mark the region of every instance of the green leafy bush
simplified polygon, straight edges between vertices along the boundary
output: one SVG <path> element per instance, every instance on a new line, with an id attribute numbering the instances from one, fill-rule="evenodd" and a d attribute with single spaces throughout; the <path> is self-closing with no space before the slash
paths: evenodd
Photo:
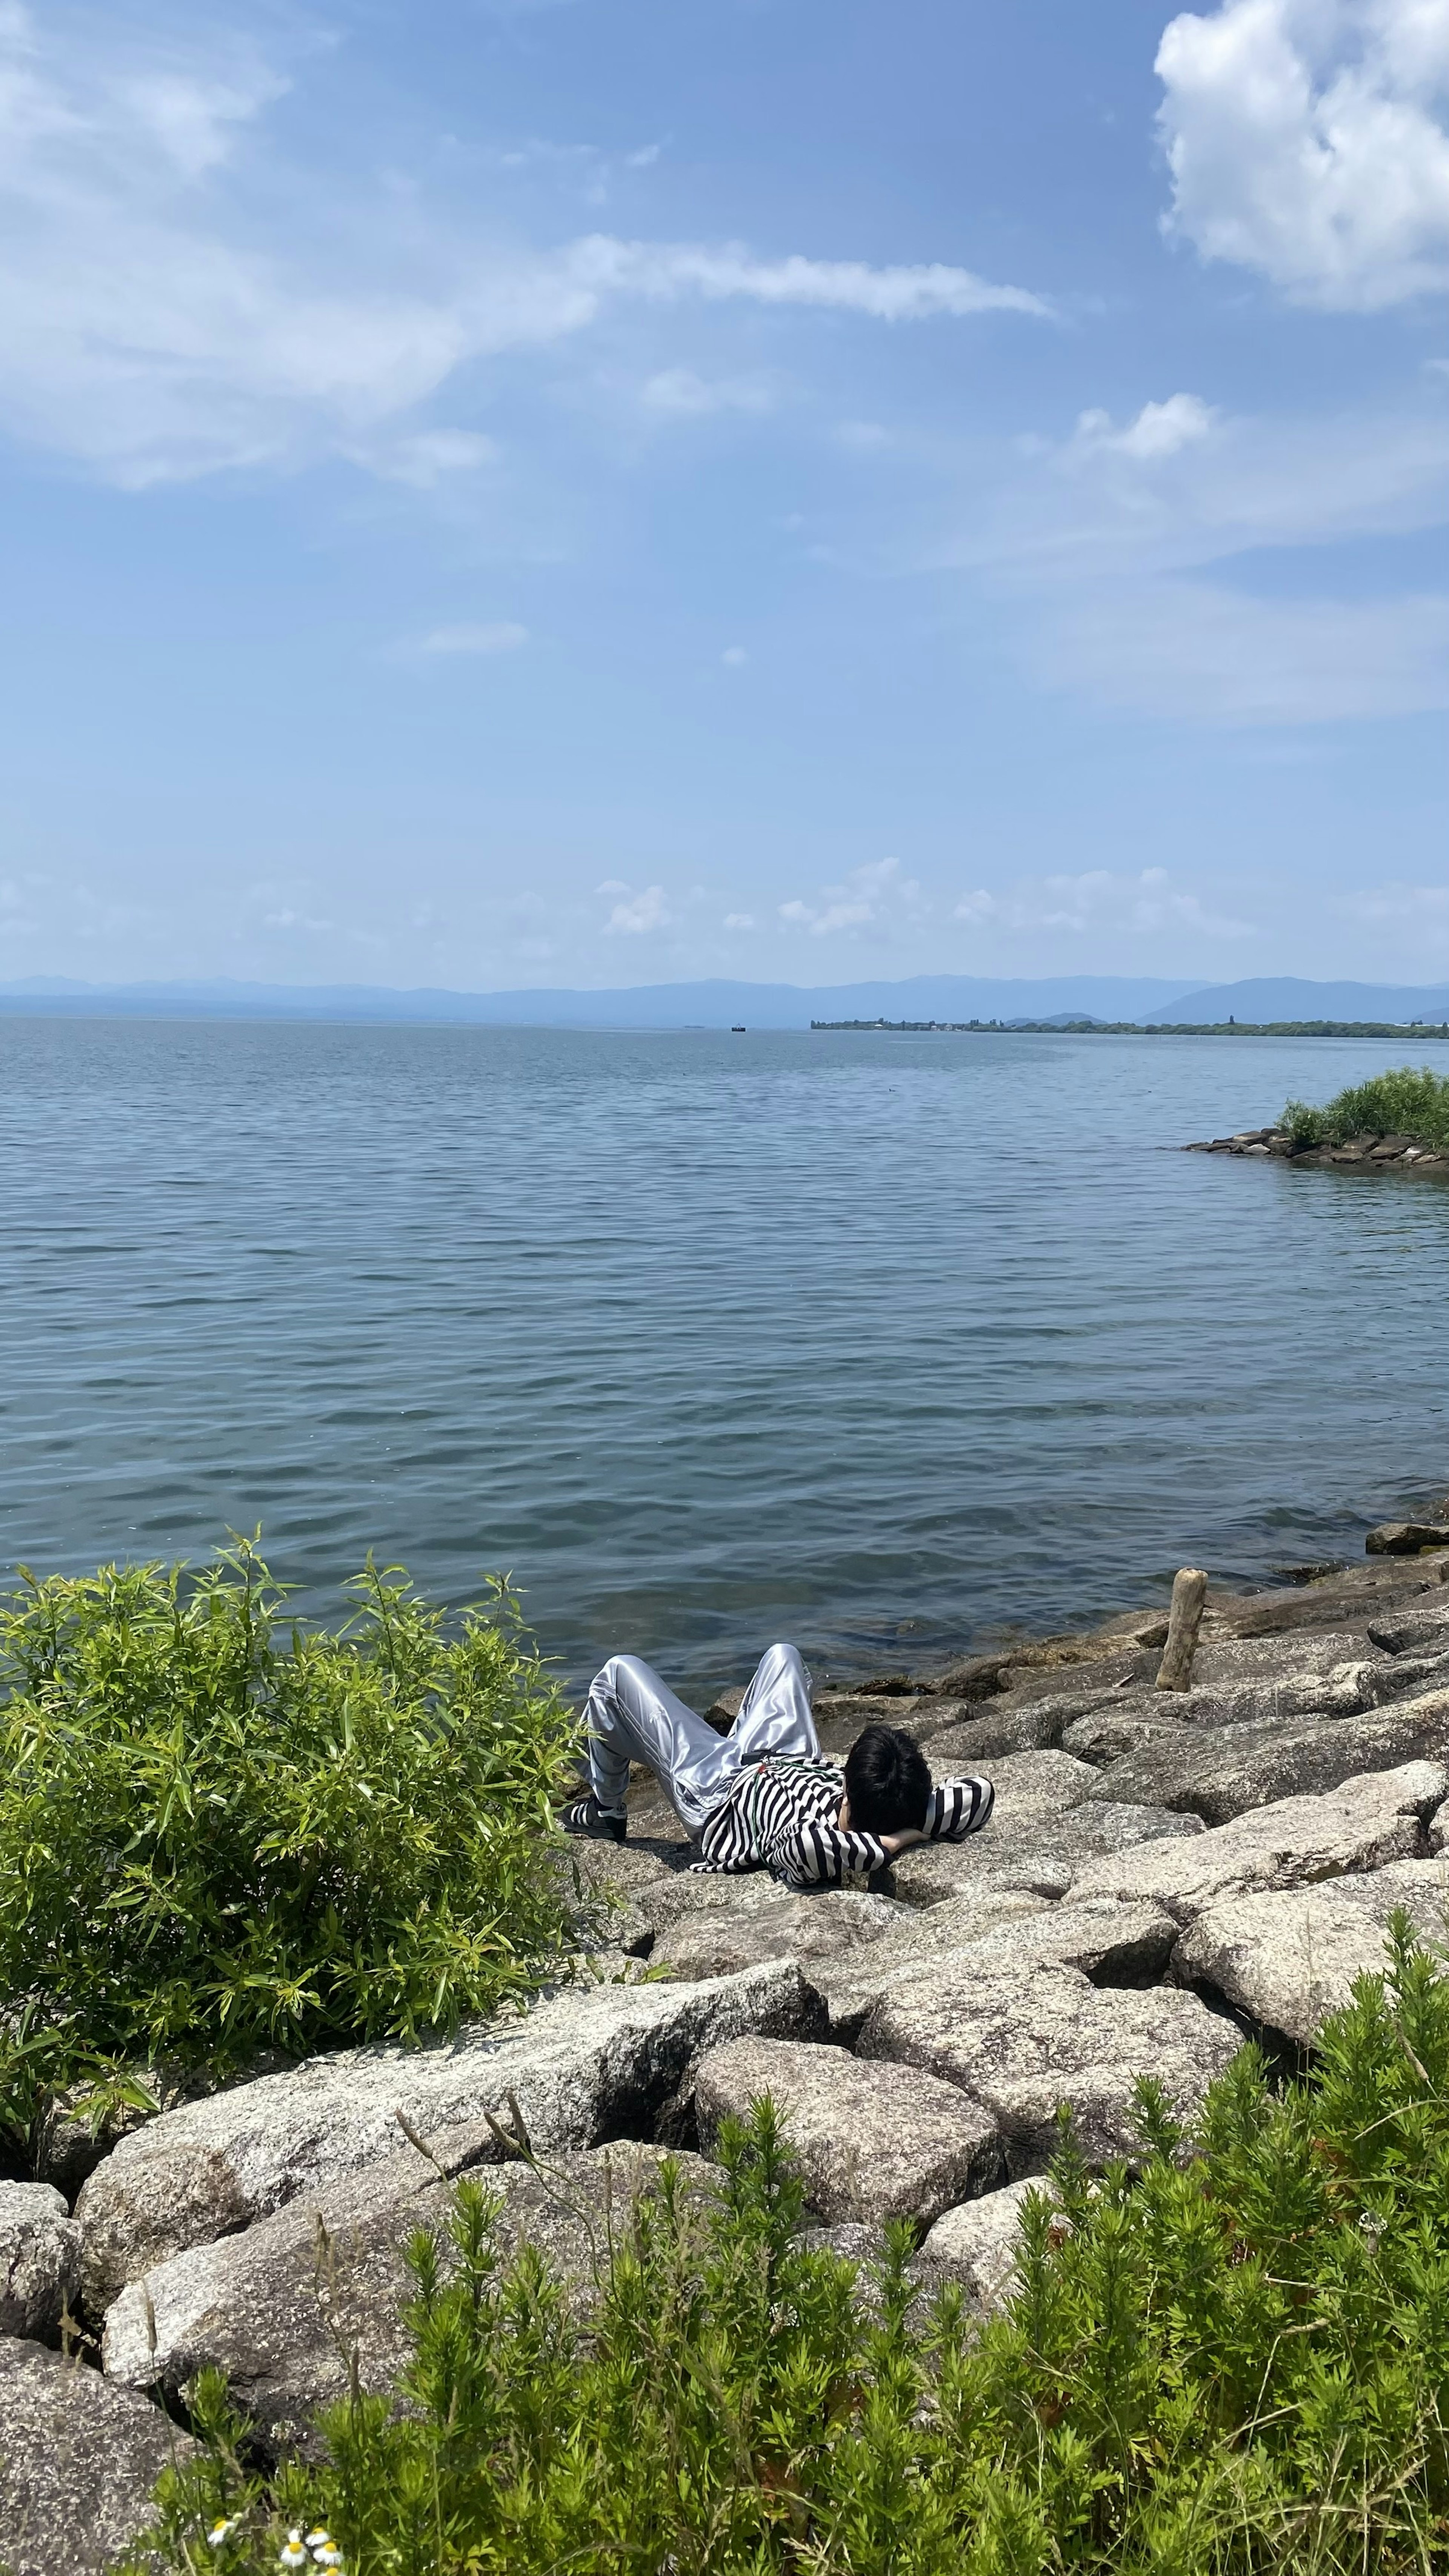
<path id="1" fill-rule="evenodd" d="M 1426 1068 L 1405 1067 L 1375 1076 L 1356 1086 L 1347 1087 L 1321 1108 L 1294 1100 L 1287 1103 L 1281 1123 L 1299 1147 L 1339 1143 L 1362 1134 L 1401 1135 L 1449 1152 L 1449 1078 Z"/>
<path id="2" fill-rule="evenodd" d="M 0 1997 L 0 2119 L 23 2135 L 45 2093 L 80 2086 L 96 2110 L 144 2094 L 157 2069 L 171 2080 L 223 2078 L 268 2048 L 291 2055 L 327 2043 L 444 2029 L 525 1990 L 563 1937 L 560 1905 L 541 1828 L 563 1769 L 570 1719 L 524 1634 L 505 1586 L 451 1623 L 416 1597 L 401 1570 L 369 1568 L 349 1587 L 357 1608 L 340 1634 L 279 1625 L 282 1597 L 252 1545 L 240 1544 L 194 1576 L 152 1565 L 26 1583 L 0 1607 Z"/>
<path id="3" fill-rule="evenodd" d="M 1005 2314 L 982 2329 L 952 2292 L 914 2313 L 904 2227 L 891 2233 L 871 2310 L 857 2301 L 851 2266 L 800 2241 L 801 2198 L 768 2103 L 724 2141 L 728 2194 L 712 2215 L 668 2188 L 606 2252 L 598 2313 L 585 2323 L 533 2253 L 497 2269 L 480 2185 L 459 2189 L 450 2247 L 416 2240 L 407 2412 L 361 2396 L 327 2419 L 328 2467 L 284 2470 L 272 2495 L 245 2473 L 219 2381 L 203 2380 L 193 2400 L 204 2460 L 163 2480 L 160 2558 L 171 2571 L 342 2564 L 360 2576 L 626 2576 L 1057 2576 L 1250 2576 L 1281 2568 L 1327 2576 L 1426 2576 L 1449 2565 L 1449 1986 L 1398 1919 L 1387 1964 L 1322 2031 L 1318 2078 L 1275 2091 L 1259 2052 L 1247 2047 L 1212 2091 L 1193 2139 L 1182 2137 L 1154 2086 L 1140 2087 L 1143 2164 L 1088 2180 L 1066 2134 L 1054 2178 L 1061 2205 L 1028 2198 L 1020 2286 Z"/>

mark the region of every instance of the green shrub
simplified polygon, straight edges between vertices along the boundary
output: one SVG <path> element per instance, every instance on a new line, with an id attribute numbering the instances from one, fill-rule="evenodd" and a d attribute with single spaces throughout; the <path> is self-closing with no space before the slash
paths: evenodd
<path id="1" fill-rule="evenodd" d="M 1347 1087 L 1321 1108 L 1290 1100 L 1280 1122 L 1300 1148 L 1326 1143 L 1339 1143 L 1365 1133 L 1405 1135 L 1440 1150 L 1449 1150 L 1449 1079 L 1426 1068 L 1405 1067 L 1377 1075 L 1356 1086 Z"/>
<path id="2" fill-rule="evenodd" d="M 272 2495 L 246 2474 L 215 2376 L 193 2393 L 203 2461 L 163 2479 L 160 2557 L 169 2570 L 271 2571 L 295 2530 L 304 2567 L 339 2549 L 352 2576 L 827 2576 L 1043 2576 L 1068 2569 L 1128 2576 L 1248 2576 L 1283 2568 L 1327 2576 L 1426 2576 L 1449 2559 L 1449 1986 L 1398 1918 L 1387 1963 L 1322 2030 L 1318 2078 L 1275 2092 L 1258 2051 L 1247 2047 L 1215 2087 L 1188 2142 L 1151 2084 L 1138 2093 L 1145 2152 L 1136 2178 L 1122 2165 L 1089 2182 L 1066 2135 L 1054 2178 L 1062 2206 L 1030 2196 L 1020 2286 L 1005 2314 L 981 2330 L 951 2292 L 914 2314 L 904 2227 L 889 2236 L 872 2315 L 856 2304 L 851 2266 L 802 2246 L 800 2194 L 767 2103 L 724 2141 L 728 2196 L 711 2216 L 668 2188 L 611 2247 L 596 2316 L 585 2325 L 533 2253 L 497 2269 L 480 2185 L 459 2189 L 450 2249 L 416 2240 L 407 2412 L 361 2396 L 326 2419 L 330 2466 L 284 2470 Z"/>
<path id="3" fill-rule="evenodd" d="M 176 2080 L 222 2078 L 269 2048 L 289 2054 L 363 2037 L 415 2038 L 524 1991 L 563 1935 L 543 1827 L 562 1770 L 570 1720 L 523 1632 L 505 1585 L 452 1623 L 417 1599 L 401 1570 L 368 1568 L 350 1587 L 357 1610 L 337 1635 L 278 1625 L 282 1598 L 252 1545 L 240 1544 L 195 1576 L 153 1565 L 26 1583 L 0 1607 L 0 1992 L 8 2006 L 0 2053 L 0 2117 L 11 2134 L 24 2133 L 46 2092 L 81 2086 L 95 2111 L 144 2094 L 155 2069 Z"/>

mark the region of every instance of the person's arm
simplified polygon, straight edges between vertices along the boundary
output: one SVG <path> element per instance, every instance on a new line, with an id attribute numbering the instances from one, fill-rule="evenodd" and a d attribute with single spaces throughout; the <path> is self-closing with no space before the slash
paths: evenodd
<path id="1" fill-rule="evenodd" d="M 923 1839 L 959 1841 L 984 1828 L 990 1820 L 994 1804 L 994 1788 L 989 1780 L 972 1775 L 939 1783 L 932 1789 L 923 1830 Z"/>
<path id="2" fill-rule="evenodd" d="M 766 1847 L 766 1862 L 790 1887 L 800 1889 L 839 1887 L 848 1875 L 870 1875 L 886 1866 L 896 1839 L 814 1822 L 792 1825 Z"/>

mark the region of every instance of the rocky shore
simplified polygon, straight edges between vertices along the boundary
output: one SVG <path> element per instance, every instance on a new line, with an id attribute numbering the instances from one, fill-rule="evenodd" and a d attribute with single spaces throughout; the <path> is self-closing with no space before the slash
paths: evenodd
<path id="1" fill-rule="evenodd" d="M 1182 1149 L 1186 1151 L 1268 1157 L 1291 1161 L 1298 1166 L 1335 1166 L 1368 1170 L 1400 1169 L 1426 1173 L 1449 1172 L 1449 1153 L 1441 1152 L 1410 1137 L 1392 1134 L 1364 1133 L 1339 1144 L 1303 1145 L 1283 1128 L 1263 1128 L 1216 1139 L 1193 1142 Z"/>
<path id="2" fill-rule="evenodd" d="M 1365 1564 L 1253 1596 L 1209 1590 L 1188 1688 L 1157 1688 L 1167 1622 L 1159 1610 L 817 1698 L 822 1743 L 839 1754 L 873 1717 L 910 1728 L 937 1774 L 985 1769 L 998 1788 L 994 1823 L 979 1840 L 910 1850 L 880 1882 L 806 1897 L 764 1878 L 690 1877 L 691 1850 L 647 1774 L 637 1780 L 627 1844 L 575 1844 L 559 1855 L 577 1917 L 577 1970 L 525 2013 L 419 2049 L 358 2047 L 264 2075 L 142 2121 L 103 2153 L 59 2133 L 34 2177 L 0 2185 L 0 2556 L 16 2576 L 102 2568 L 143 2524 L 155 2474 L 185 2443 L 186 2389 L 208 2363 L 227 2373 L 264 2460 L 309 2447 L 311 2417 L 348 2385 L 388 2390 L 402 2369 L 406 2241 L 445 2210 L 452 2177 L 482 2167 L 503 2198 L 502 2245 L 537 2242 L 586 2297 L 599 2242 L 623 2202 L 651 2187 L 666 2151 L 707 2191 L 719 2123 L 768 2089 L 785 2115 L 822 2240 L 867 2259 L 888 2217 L 914 2221 L 922 2283 L 952 2280 L 985 2313 L 1010 2281 L 1020 2196 L 1051 2159 L 1057 2104 L 1069 2102 L 1089 2161 L 1133 2152 L 1133 2084 L 1150 2074 L 1188 2114 L 1250 2034 L 1286 2065 L 1310 2060 L 1319 2024 L 1382 1959 L 1384 1926 L 1400 1906 L 1430 1939 L 1443 1936 L 1449 1861 L 1449 1512 L 1375 1532 Z M 1224 1150 L 1272 1150 L 1267 1136 L 1227 1140 Z"/>

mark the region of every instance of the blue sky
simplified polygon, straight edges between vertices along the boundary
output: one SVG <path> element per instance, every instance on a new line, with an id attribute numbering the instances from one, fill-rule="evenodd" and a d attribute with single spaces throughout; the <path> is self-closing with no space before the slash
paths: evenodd
<path id="1" fill-rule="evenodd" d="M 345 0 L 333 7 L 110 0 L 104 11 L 0 1 L 0 522 L 5 570 L 0 975 L 606 986 L 714 973 L 815 983 L 890 973 L 1449 976 L 1445 790 L 1449 0 L 1239 0 L 1175 18 L 1162 4 L 967 0 Z"/>

